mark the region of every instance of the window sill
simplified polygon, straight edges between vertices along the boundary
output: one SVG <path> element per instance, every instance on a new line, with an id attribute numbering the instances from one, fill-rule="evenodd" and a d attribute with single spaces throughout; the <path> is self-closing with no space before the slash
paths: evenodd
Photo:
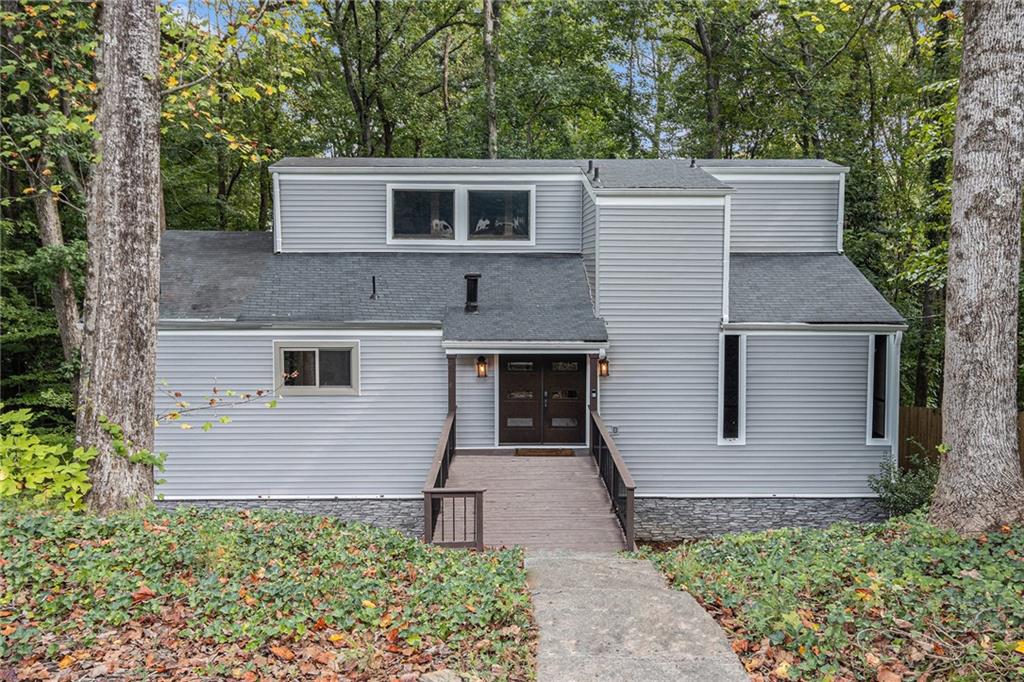
<path id="1" fill-rule="evenodd" d="M 719 437 L 717 443 L 718 446 L 746 446 L 745 438 L 726 439 Z"/>

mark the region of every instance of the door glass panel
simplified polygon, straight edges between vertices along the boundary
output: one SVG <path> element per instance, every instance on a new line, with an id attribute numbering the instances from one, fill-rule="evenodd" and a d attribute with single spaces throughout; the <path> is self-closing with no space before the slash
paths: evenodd
<path id="1" fill-rule="evenodd" d="M 550 397 L 553 400 L 575 400 L 579 399 L 579 394 L 578 390 L 566 389 L 564 390 L 555 390 L 551 392 Z"/>
<path id="2" fill-rule="evenodd" d="M 575 361 L 570 362 L 568 361 L 556 361 L 552 363 L 552 370 L 558 372 L 576 372 L 579 368 L 579 363 Z"/>
<path id="3" fill-rule="evenodd" d="M 532 400 L 534 397 L 534 392 L 531 390 L 511 390 L 506 393 L 506 398 L 510 400 Z"/>
<path id="4" fill-rule="evenodd" d="M 574 417 L 553 417 L 551 420 L 551 426 L 557 428 L 576 428 L 578 425 L 578 419 Z"/>
<path id="5" fill-rule="evenodd" d="M 517 372 L 532 372 L 534 369 L 534 363 L 531 361 L 512 361 L 505 364 L 508 371 Z"/>
<path id="6" fill-rule="evenodd" d="M 533 425 L 533 418 L 529 417 L 511 417 L 506 419 L 506 424 L 508 427 L 523 428 L 531 428 Z"/>

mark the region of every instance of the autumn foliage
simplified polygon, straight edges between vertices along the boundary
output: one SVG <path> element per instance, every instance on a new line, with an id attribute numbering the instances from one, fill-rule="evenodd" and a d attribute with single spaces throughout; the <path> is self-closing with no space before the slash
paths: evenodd
<path id="1" fill-rule="evenodd" d="M 520 550 L 479 553 L 438 549 L 392 531 L 340 523 L 336 519 L 277 512 L 199 511 L 164 512 L 152 510 L 101 517 L 60 513 L 17 513 L 0 509 L 0 680 L 17 673 L 18 679 L 223 679 L 416 680 L 421 674 L 448 667 L 484 679 L 526 679 L 530 673 L 533 632 Z"/>
<path id="2" fill-rule="evenodd" d="M 922 680 L 1010 680 L 1024 677 L 1024 527 L 1008 528 L 978 538 L 964 538 L 929 525 L 920 512 L 876 526 L 836 525 L 824 530 L 792 529 L 726 536 L 651 555 L 673 585 L 694 595 L 728 632 L 733 648 L 754 680 L 828 680 L 832 682 Z"/>

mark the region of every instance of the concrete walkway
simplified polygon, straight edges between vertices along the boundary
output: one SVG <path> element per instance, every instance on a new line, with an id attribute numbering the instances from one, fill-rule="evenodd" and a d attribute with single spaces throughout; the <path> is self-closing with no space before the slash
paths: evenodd
<path id="1" fill-rule="evenodd" d="M 612 554 L 553 552 L 527 552 L 526 564 L 539 632 L 537 681 L 542 682 L 600 681 L 677 682 L 745 682 L 749 679 L 716 622 L 686 593 L 670 589 L 650 562 L 622 558 Z"/>

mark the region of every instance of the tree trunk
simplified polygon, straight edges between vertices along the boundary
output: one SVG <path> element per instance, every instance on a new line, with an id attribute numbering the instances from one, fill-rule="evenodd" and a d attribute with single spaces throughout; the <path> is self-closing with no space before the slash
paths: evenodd
<path id="1" fill-rule="evenodd" d="M 65 360 L 70 361 L 76 357 L 82 345 L 82 332 L 79 326 L 80 320 L 79 309 L 71 275 L 64 267 L 54 274 L 51 296 Z M 64 247 L 64 242 L 61 223 L 55 197 L 48 190 L 40 190 L 34 194 L 34 203 L 40 240 L 43 247 Z M 72 393 L 75 391 L 77 380 L 72 379 Z"/>
<path id="2" fill-rule="evenodd" d="M 125 0 L 100 5 L 102 40 L 97 62 L 99 89 L 96 124 L 98 162 L 90 177 L 88 212 L 89 262 L 79 404 L 76 439 L 80 445 L 96 447 L 98 454 L 88 472 L 93 486 L 85 499 L 92 510 L 103 513 L 151 503 L 154 490 L 152 463 L 132 463 L 126 455 L 153 450 L 156 327 L 159 289 L 159 214 L 160 176 L 159 153 L 159 37 L 157 8 L 155 0 Z M 108 425 L 122 429 L 123 441 L 113 438 Z"/>
<path id="3" fill-rule="evenodd" d="M 943 439 L 950 451 L 941 460 L 940 474 L 930 515 L 931 521 L 962 533 L 976 533 L 1006 524 L 1024 522 L 1024 483 L 1019 462 L 1016 424 L 1017 342 L 1021 248 L 1021 193 L 1024 180 L 1024 71 L 1024 16 L 1014 0 L 965 3 L 963 53 L 954 139 L 953 185 L 946 310 L 946 340 Z"/>
<path id="4" fill-rule="evenodd" d="M 450 105 L 450 60 L 452 44 L 452 31 L 447 31 L 442 43 L 440 59 L 441 71 L 441 86 L 442 110 L 444 119 L 445 133 L 444 147 L 446 156 L 451 156 L 452 142 L 452 121 Z"/>
<path id="5" fill-rule="evenodd" d="M 700 52 L 704 61 L 705 83 L 705 117 L 708 128 L 708 138 L 705 154 L 706 158 L 718 158 L 721 154 L 721 136 L 720 79 L 718 73 L 715 50 L 706 24 L 702 18 L 698 17 L 695 21 L 694 28 L 699 41 Z"/>
<path id="6" fill-rule="evenodd" d="M 497 138 L 496 61 L 497 57 L 494 45 L 496 9 L 497 0 L 483 0 L 483 42 L 486 100 L 486 112 L 488 136 L 487 147 L 488 158 L 493 159 L 498 158 Z"/>

